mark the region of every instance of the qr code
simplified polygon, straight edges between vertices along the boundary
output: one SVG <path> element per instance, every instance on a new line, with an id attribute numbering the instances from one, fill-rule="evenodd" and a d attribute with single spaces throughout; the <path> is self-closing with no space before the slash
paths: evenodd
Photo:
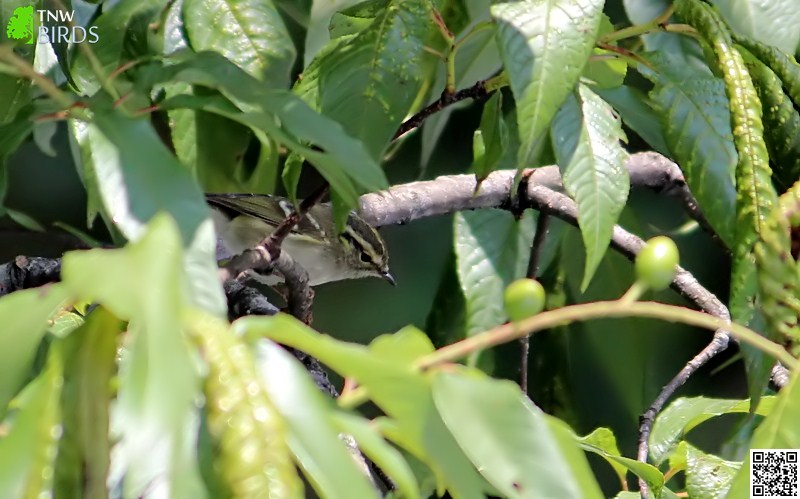
<path id="1" fill-rule="evenodd" d="M 800 493 L 798 489 L 798 456 L 800 449 L 750 449 L 750 485 L 751 497 L 760 499 L 800 497 Z"/>

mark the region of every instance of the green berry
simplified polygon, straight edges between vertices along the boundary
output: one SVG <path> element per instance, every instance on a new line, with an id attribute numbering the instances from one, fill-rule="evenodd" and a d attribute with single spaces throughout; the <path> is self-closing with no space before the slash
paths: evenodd
<path id="1" fill-rule="evenodd" d="M 520 321 L 535 315 L 543 310 L 545 303 L 545 290 L 539 282 L 532 279 L 524 278 L 512 282 L 506 289 L 504 293 L 504 300 L 505 310 L 508 316 L 511 321 Z"/>
<path id="2" fill-rule="evenodd" d="M 647 241 L 645 246 L 636 257 L 635 266 L 638 279 L 653 290 L 661 290 L 667 288 L 673 280 L 679 260 L 679 251 L 673 240 L 665 236 L 657 236 Z"/>

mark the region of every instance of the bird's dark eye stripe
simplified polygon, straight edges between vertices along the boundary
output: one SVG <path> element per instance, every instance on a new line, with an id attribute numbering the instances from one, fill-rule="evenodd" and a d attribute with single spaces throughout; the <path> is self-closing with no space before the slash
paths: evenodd
<path id="1" fill-rule="evenodd" d="M 373 262 L 373 259 L 371 255 L 367 250 L 365 242 L 361 240 L 361 238 L 353 235 L 348 228 L 345 232 L 340 235 L 347 241 L 359 252 L 359 256 L 361 261 L 366 263 Z"/>
<path id="2" fill-rule="evenodd" d="M 340 237 L 341 237 L 348 242 L 353 246 L 358 249 L 361 250 L 362 248 L 361 244 L 349 233 L 345 232 L 340 235 Z"/>

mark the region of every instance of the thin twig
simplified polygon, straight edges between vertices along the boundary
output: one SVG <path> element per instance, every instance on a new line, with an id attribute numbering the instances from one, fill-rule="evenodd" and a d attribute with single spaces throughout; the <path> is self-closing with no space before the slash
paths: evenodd
<path id="1" fill-rule="evenodd" d="M 538 218 L 536 229 L 533 240 L 526 275 L 532 279 L 536 279 L 540 270 L 540 265 L 544 244 L 549 228 L 550 216 L 541 212 Z"/>
<path id="2" fill-rule="evenodd" d="M 669 398 L 698 370 L 715 356 L 726 349 L 730 339 L 727 331 L 718 330 L 710 343 L 685 365 L 662 389 L 656 398 L 642 415 L 639 420 L 639 431 L 637 455 L 637 460 L 644 463 L 648 463 L 649 455 L 649 438 L 656 417 L 661 411 Z M 649 488 L 647 482 L 640 477 L 639 481 L 640 493 L 643 498 L 647 498 Z"/>
<path id="3" fill-rule="evenodd" d="M 652 64 L 647 60 L 639 55 L 635 52 L 622 47 L 606 43 L 598 42 L 597 45 L 598 47 L 613 53 L 617 54 L 620 58 L 629 60 L 635 64 L 640 64 L 654 71 L 655 69 Z"/>
<path id="4" fill-rule="evenodd" d="M 481 99 L 488 96 L 485 86 L 485 81 L 481 80 L 470 87 L 451 93 L 443 92 L 437 100 L 430 104 L 402 123 L 394 135 L 393 141 L 410 131 L 421 126 L 424 121 L 432 115 L 442 110 L 446 107 L 457 102 L 468 99 Z"/>
<path id="5" fill-rule="evenodd" d="M 500 325 L 441 348 L 417 359 L 413 365 L 421 371 L 446 364 L 466 357 L 476 352 L 507 343 L 522 336 L 567 323 L 588 321 L 598 319 L 641 317 L 666 320 L 716 331 L 727 329 L 731 335 L 763 352 L 793 369 L 800 363 L 782 346 L 744 326 L 715 317 L 701 311 L 693 310 L 681 306 L 649 301 L 643 302 L 624 303 L 617 300 L 582 303 L 549 310 L 517 322 Z"/>
<path id="6" fill-rule="evenodd" d="M 532 243 L 526 276 L 531 279 L 536 279 L 540 270 L 540 263 L 544 245 L 549 227 L 549 215 L 541 212 L 538 217 L 534 237 Z M 530 347 L 530 335 L 519 339 L 521 348 L 520 369 L 520 389 L 528 396 L 528 378 Z"/>
<path id="7" fill-rule="evenodd" d="M 280 253 L 280 248 L 283 241 L 304 217 L 308 210 L 321 201 L 327 192 L 329 186 L 327 182 L 315 190 L 312 194 L 304 199 L 295 210 L 284 219 L 269 236 L 262 241 L 259 245 L 263 245 L 273 259 L 276 259 Z"/>
<path id="8" fill-rule="evenodd" d="M 601 319 L 638 317 L 665 320 L 676 322 L 716 331 L 729 330 L 731 335 L 795 369 L 799 363 L 783 346 L 773 342 L 756 332 L 744 326 L 698 311 L 679 306 L 656 302 L 640 302 L 626 303 L 619 300 L 582 303 L 549 310 L 517 322 L 503 324 L 438 349 L 417 359 L 411 366 L 419 372 L 443 366 L 484 350 L 512 341 L 526 335 L 532 334 L 565 324 Z M 352 408 L 366 401 L 370 394 L 364 389 L 357 389 L 350 392 L 348 397 L 340 396 L 339 405 L 343 407 Z M 294 338 L 276 331 L 269 338 L 291 345 L 296 345 Z"/>
<path id="9" fill-rule="evenodd" d="M 609 33 L 598 38 L 598 41 L 602 43 L 610 43 L 627 38 L 644 35 L 654 31 L 664 30 L 664 27 L 668 22 L 674 11 L 674 7 L 670 6 L 661 14 L 649 22 L 621 29 L 617 31 Z"/>

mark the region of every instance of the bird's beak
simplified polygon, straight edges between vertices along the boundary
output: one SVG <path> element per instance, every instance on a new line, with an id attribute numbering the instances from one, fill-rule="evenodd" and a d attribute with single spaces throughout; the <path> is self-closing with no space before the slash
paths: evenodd
<path id="1" fill-rule="evenodd" d="M 393 286 L 396 286 L 396 282 L 393 276 L 387 271 L 381 274 L 381 277 Z"/>

